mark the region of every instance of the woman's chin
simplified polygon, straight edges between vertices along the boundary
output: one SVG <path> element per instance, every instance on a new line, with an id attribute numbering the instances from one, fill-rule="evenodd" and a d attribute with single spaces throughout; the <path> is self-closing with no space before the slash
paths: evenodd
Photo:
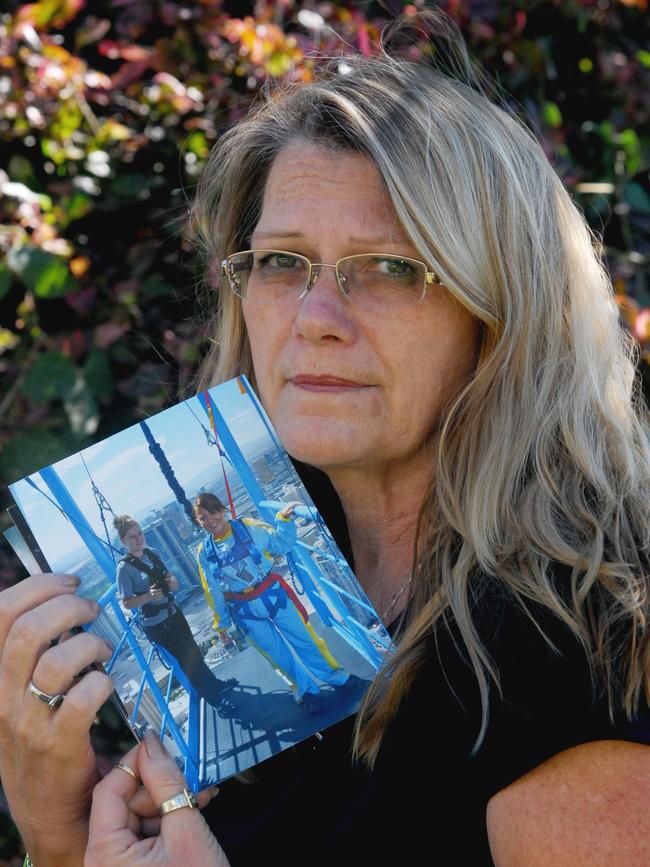
<path id="1" fill-rule="evenodd" d="M 326 422 L 322 419 L 318 419 L 316 424 L 300 424 L 288 425 L 285 431 L 281 425 L 277 430 L 284 447 L 292 458 L 325 470 L 329 467 L 336 467 L 356 464 L 368 450 L 367 437 L 352 424 L 332 421 Z"/>

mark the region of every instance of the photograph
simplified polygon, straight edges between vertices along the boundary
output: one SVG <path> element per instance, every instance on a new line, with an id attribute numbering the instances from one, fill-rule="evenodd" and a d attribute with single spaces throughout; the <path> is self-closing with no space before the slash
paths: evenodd
<path id="1" fill-rule="evenodd" d="M 77 593 L 98 603 L 102 612 L 88 628 L 114 648 L 105 670 L 112 677 L 122 713 L 139 739 L 152 727 L 182 768 L 192 790 L 197 792 L 244 770 L 354 713 L 392 642 L 305 489 L 246 378 L 239 377 L 201 393 L 9 486 L 21 514 L 12 531 L 13 545 L 29 569 L 28 554 L 36 553 L 55 572 L 78 575 L 81 583 Z"/>

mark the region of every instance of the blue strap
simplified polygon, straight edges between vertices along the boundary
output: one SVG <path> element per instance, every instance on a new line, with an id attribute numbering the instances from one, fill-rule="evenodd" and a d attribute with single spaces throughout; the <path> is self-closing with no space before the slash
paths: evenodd
<path id="1" fill-rule="evenodd" d="M 262 561 L 262 556 L 253 541 L 250 531 L 241 519 L 233 519 L 230 523 L 236 540 L 245 547 L 246 550 L 258 567 Z"/>
<path id="2" fill-rule="evenodd" d="M 220 571 L 225 567 L 245 559 L 249 556 L 253 559 L 255 565 L 259 567 L 262 562 L 262 556 L 254 543 L 249 530 L 241 520 L 235 518 L 229 522 L 234 538 L 234 545 L 224 553 L 220 553 L 212 536 L 209 532 L 204 539 L 203 549 L 210 565 L 216 565 Z"/>

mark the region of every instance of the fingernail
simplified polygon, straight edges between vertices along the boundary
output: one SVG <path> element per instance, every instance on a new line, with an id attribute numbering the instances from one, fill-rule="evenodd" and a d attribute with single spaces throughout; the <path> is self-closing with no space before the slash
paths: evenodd
<path id="1" fill-rule="evenodd" d="M 219 793 L 220 790 L 219 787 L 214 787 L 213 789 L 209 790 L 210 800 L 214 799 Z"/>
<path id="2" fill-rule="evenodd" d="M 80 579 L 76 576 L 66 576 L 63 580 L 63 586 L 68 587 L 78 587 L 80 584 Z"/>
<path id="3" fill-rule="evenodd" d="M 91 607 L 95 613 L 99 613 L 101 609 L 100 605 L 95 601 L 91 601 Z"/>
<path id="4" fill-rule="evenodd" d="M 166 754 L 166 750 L 158 737 L 152 729 L 147 729 L 144 736 L 144 743 L 147 753 L 150 758 L 155 758 L 160 756 Z"/>

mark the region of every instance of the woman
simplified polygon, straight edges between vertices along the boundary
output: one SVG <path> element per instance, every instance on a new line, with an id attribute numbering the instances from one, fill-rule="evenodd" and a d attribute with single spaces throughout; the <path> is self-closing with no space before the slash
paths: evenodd
<path id="1" fill-rule="evenodd" d="M 137 521 L 127 515 L 116 516 L 113 523 L 128 553 L 117 564 L 116 579 L 122 603 L 127 610 L 141 610 L 143 630 L 152 643 L 162 646 L 177 660 L 181 669 L 199 696 L 214 706 L 219 706 L 226 692 L 230 691 L 237 682 L 235 678 L 224 681 L 216 677 L 206 663 L 184 615 L 175 602 L 171 593 L 178 588 L 178 581 L 164 566 L 157 554 L 146 546 L 143 532 Z"/>
<path id="2" fill-rule="evenodd" d="M 204 382 L 249 372 L 286 449 L 300 462 L 317 505 L 348 530 L 355 573 L 398 637 L 398 650 L 371 688 L 353 730 L 344 723 L 256 768 L 256 784 L 227 783 L 205 814 L 183 808 L 162 817 L 159 836 L 138 840 L 139 832 L 157 833 L 147 816 L 181 789 L 165 757 L 141 747 L 130 760 L 146 783 L 140 790 L 123 770 L 114 769 L 96 789 L 87 865 L 255 864 L 270 856 L 288 863 L 354 862 L 526 865 L 646 865 L 650 759 L 645 685 L 648 673 L 649 434 L 635 408 L 630 343 L 619 329 L 612 293 L 583 222 L 529 132 L 477 90 L 463 46 L 457 43 L 454 74 L 396 59 L 353 59 L 271 99 L 224 137 L 208 163 L 193 214 L 212 260 L 225 259 L 215 351 L 206 361 Z M 22 737 L 18 759 L 3 757 L 1 771 L 20 830 L 48 865 L 63 850 L 81 864 L 94 766 L 84 729 L 109 690 L 100 674 L 85 675 L 55 712 L 33 700 L 26 687 L 31 677 L 42 690 L 64 692 L 82 657 L 101 658 L 100 648 L 45 649 L 42 640 L 94 615 L 61 576 L 35 578 L 5 593 L 2 618 L 3 742 Z M 79 709 L 76 731 L 60 735 L 69 700 Z M 57 810 L 45 799 L 59 768 Z M 46 762 L 38 750 L 45 739 L 53 751 Z M 352 736 L 358 763 L 350 762 Z"/>
<path id="3" fill-rule="evenodd" d="M 295 700 L 307 713 L 318 713 L 322 708 L 319 681 L 346 692 L 367 685 L 366 681 L 345 671 L 332 655 L 324 639 L 319 636 L 309 622 L 308 614 L 287 582 L 273 568 L 273 554 L 288 554 L 298 541 L 295 523 L 291 520 L 296 503 L 291 503 L 277 513 L 275 527 L 258 520 L 249 518 L 225 520 L 226 506 L 212 493 L 202 493 L 193 501 L 193 512 L 198 523 L 207 532 L 197 551 L 198 567 L 205 595 L 214 615 L 213 625 L 217 629 L 227 629 L 234 621 L 252 646 L 257 648 L 276 670 L 290 681 Z"/>

